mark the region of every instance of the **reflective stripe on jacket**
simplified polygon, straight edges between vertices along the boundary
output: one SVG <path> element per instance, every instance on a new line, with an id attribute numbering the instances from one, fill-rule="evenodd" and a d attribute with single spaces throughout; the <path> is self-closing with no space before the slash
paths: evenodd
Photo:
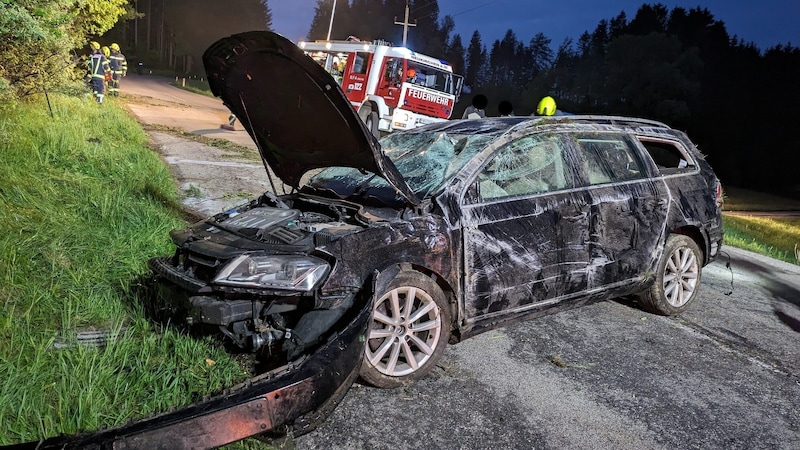
<path id="1" fill-rule="evenodd" d="M 123 73 L 127 71 L 127 62 L 125 56 L 120 52 L 113 51 L 110 57 L 110 67 L 113 72 L 117 74 Z"/>
<path id="2" fill-rule="evenodd" d="M 93 78 L 105 78 L 105 73 L 110 72 L 110 67 L 108 61 L 102 53 L 97 52 L 92 54 L 88 62 L 89 66 L 89 72 Z"/>

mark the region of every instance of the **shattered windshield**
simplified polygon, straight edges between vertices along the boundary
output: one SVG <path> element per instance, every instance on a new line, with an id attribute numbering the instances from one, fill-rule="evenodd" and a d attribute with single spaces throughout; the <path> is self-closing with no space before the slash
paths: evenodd
<path id="1" fill-rule="evenodd" d="M 453 175 L 470 159 L 497 136 L 482 134 L 452 134 L 442 131 L 414 133 L 394 133 L 383 138 L 380 142 L 385 153 L 393 162 L 409 186 L 420 199 L 433 193 L 437 193 Z M 397 195 L 387 181 L 378 175 L 347 167 L 331 167 L 324 170 L 309 180 L 307 187 L 317 190 L 331 191 L 341 198 L 350 199 L 362 199 L 373 198 L 381 200 L 385 203 L 397 199 Z"/>

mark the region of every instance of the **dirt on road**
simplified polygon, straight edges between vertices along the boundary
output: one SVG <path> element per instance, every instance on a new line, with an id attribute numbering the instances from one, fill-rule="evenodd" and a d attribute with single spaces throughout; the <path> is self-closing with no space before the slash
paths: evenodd
<path id="1" fill-rule="evenodd" d="M 195 94 L 170 85 L 171 78 L 140 76 L 134 74 L 125 78 L 122 100 L 148 132 L 154 146 L 171 169 L 179 189 L 183 195 L 183 204 L 188 211 L 198 217 L 205 217 L 227 210 L 271 189 L 268 176 L 256 146 L 246 131 L 236 122 L 233 132 L 220 127 L 228 122 L 229 112 L 220 99 Z M 272 180 L 282 189 L 283 185 L 278 178 Z"/>

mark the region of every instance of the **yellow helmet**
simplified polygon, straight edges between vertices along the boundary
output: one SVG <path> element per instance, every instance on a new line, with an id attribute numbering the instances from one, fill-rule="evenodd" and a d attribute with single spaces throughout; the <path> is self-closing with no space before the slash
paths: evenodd
<path id="1" fill-rule="evenodd" d="M 116 43 L 112 43 L 110 46 L 111 50 L 116 51 L 120 51 L 120 48 L 118 44 Z"/>
<path id="2" fill-rule="evenodd" d="M 101 47 L 99 43 L 95 41 L 91 41 L 93 42 L 90 42 L 90 46 L 92 49 L 93 50 L 99 50 Z"/>
<path id="3" fill-rule="evenodd" d="M 109 47 L 105 46 L 103 46 L 102 49 L 102 53 L 107 57 L 111 56 L 110 55 L 110 51 Z"/>
<path id="4" fill-rule="evenodd" d="M 551 116 L 555 114 L 556 110 L 556 103 L 554 99 L 550 96 L 546 96 L 542 98 L 538 104 L 536 111 L 536 115 L 541 116 Z"/>

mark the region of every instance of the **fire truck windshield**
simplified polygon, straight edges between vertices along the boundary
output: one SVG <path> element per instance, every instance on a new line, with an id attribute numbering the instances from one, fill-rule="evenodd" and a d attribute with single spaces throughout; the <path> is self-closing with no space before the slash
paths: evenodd
<path id="1" fill-rule="evenodd" d="M 452 73 L 432 67 L 409 61 L 407 66 L 405 82 L 413 84 L 423 86 L 451 95 L 456 95 L 455 91 L 456 87 Z"/>

